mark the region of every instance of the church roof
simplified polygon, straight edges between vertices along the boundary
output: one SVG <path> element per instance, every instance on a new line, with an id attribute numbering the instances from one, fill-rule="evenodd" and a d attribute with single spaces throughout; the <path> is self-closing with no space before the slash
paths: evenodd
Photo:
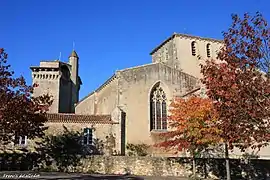
<path id="1" fill-rule="evenodd" d="M 181 98 L 186 97 L 193 94 L 198 91 L 201 90 L 201 87 L 196 87 L 196 88 L 191 90 L 191 91 L 186 92 L 184 95 L 180 96 Z M 179 96 L 178 95 L 178 97 L 179 97 Z"/>
<path id="2" fill-rule="evenodd" d="M 71 57 L 78 57 L 78 56 L 75 50 L 73 50 L 70 56 Z"/>
<path id="3" fill-rule="evenodd" d="M 108 79 L 100 86 L 95 90 L 90 93 L 80 100 L 76 105 L 76 106 L 82 102 L 96 92 L 100 91 L 101 90 L 105 87 L 106 87 L 106 85 L 110 84 L 116 77 L 116 73 L 115 73 Z"/>
<path id="4" fill-rule="evenodd" d="M 111 116 L 109 115 L 80 115 L 76 114 L 58 113 L 50 113 L 46 114 L 48 121 L 48 122 L 55 123 L 83 123 L 100 124 L 111 124 L 115 123 L 111 120 Z"/>
<path id="5" fill-rule="evenodd" d="M 210 38 L 201 37 L 192 35 L 185 34 L 173 33 L 173 35 L 172 35 L 164 41 L 158 46 L 151 51 L 150 54 L 151 55 L 153 54 L 165 44 L 176 37 L 188 38 L 193 39 L 201 40 L 206 41 L 210 41 L 214 42 L 223 43 L 223 41 L 221 40 Z"/>

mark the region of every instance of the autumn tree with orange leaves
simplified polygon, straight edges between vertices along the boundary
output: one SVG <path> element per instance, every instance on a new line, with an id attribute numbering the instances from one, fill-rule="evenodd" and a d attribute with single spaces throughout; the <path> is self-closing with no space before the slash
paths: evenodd
<path id="1" fill-rule="evenodd" d="M 214 108 L 218 114 L 219 118 L 216 126 L 224 132 L 220 135 L 225 142 L 225 151 L 227 175 L 227 179 L 230 180 L 230 171 L 228 150 L 232 150 L 237 147 L 244 151 L 248 148 L 257 149 L 268 145 L 270 138 L 270 80 L 269 76 L 270 58 L 270 29 L 266 21 L 259 12 L 253 17 L 246 13 L 242 19 L 236 15 L 231 16 L 233 21 L 231 27 L 224 34 L 224 45 L 217 57 L 222 63 L 218 63 L 214 60 L 208 61 L 202 67 L 203 78 L 202 82 L 206 87 L 207 96 L 214 102 Z"/>
<path id="2" fill-rule="evenodd" d="M 220 135 L 221 131 L 216 127 L 216 122 L 218 118 L 216 113 L 213 107 L 213 104 L 211 100 L 207 98 L 202 98 L 195 95 L 187 98 L 177 98 L 172 102 L 170 110 L 170 115 L 168 118 L 168 124 L 170 128 L 170 132 L 162 133 L 161 136 L 166 140 L 163 142 L 157 144 L 157 146 L 163 147 L 168 150 L 172 150 L 176 152 L 183 151 L 187 151 L 192 155 L 193 159 L 193 174 L 195 175 L 196 171 L 195 166 L 195 156 L 199 153 L 204 150 L 208 147 L 216 144 L 221 141 Z"/>

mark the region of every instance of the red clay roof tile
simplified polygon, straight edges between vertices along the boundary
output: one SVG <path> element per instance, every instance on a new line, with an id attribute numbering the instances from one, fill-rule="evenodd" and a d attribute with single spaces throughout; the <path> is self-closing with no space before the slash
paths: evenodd
<path id="1" fill-rule="evenodd" d="M 85 123 L 102 124 L 113 124 L 116 122 L 111 121 L 111 116 L 109 115 L 82 115 L 74 114 L 56 113 L 50 113 L 46 114 L 46 115 L 48 119 L 48 122 L 52 122 L 58 123 L 56 122 L 67 123 Z"/>

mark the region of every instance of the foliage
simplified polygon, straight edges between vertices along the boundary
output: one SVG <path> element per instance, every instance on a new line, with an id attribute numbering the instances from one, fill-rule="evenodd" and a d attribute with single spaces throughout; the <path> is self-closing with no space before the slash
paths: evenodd
<path id="1" fill-rule="evenodd" d="M 32 97 L 33 89 L 36 85 L 30 86 L 26 85 L 26 81 L 22 76 L 18 78 L 14 78 L 14 72 L 9 68 L 11 67 L 7 62 L 7 57 L 8 57 L 3 48 L 0 48 L 0 108 L 0 127 L 1 131 L 0 136 L 0 143 L 5 145 L 15 140 L 13 137 L 22 136 L 26 136 L 30 139 L 43 136 L 45 128 L 43 124 L 46 120 L 45 114 L 52 102 L 51 97 L 47 95 L 36 97 Z"/>
<path id="2" fill-rule="evenodd" d="M 145 144 L 134 144 L 128 143 L 126 146 L 127 150 L 129 151 L 128 154 L 130 156 L 147 156 L 148 152 L 147 154 L 147 151 L 149 147 L 149 145 Z"/>
<path id="3" fill-rule="evenodd" d="M 106 154 L 113 155 L 117 155 L 117 152 L 114 150 L 116 145 L 116 140 L 115 136 L 111 133 L 109 135 L 105 137 L 104 145 L 104 149 L 107 151 Z"/>
<path id="4" fill-rule="evenodd" d="M 237 67 L 242 70 L 250 66 L 253 71 L 255 67 L 268 74 L 269 77 L 270 73 L 270 28 L 267 22 L 260 13 L 257 12 L 253 17 L 246 13 L 242 20 L 238 15 L 234 14 L 232 16 L 233 21 L 231 26 L 228 30 L 228 32 L 224 32 L 224 41 L 225 45 L 222 50 L 218 56 L 219 59 L 226 62 L 235 68 Z"/>
<path id="5" fill-rule="evenodd" d="M 43 146 L 40 148 L 40 152 L 46 156 L 47 163 L 50 163 L 49 160 L 52 160 L 56 162 L 57 167 L 59 167 L 61 171 L 62 170 L 66 169 L 68 166 L 77 164 L 83 153 L 83 147 L 81 143 L 80 144 L 81 137 L 80 133 L 73 131 L 69 131 L 65 126 L 64 129 L 64 133 L 59 135 L 53 136 L 55 135 L 49 135 L 45 137 Z"/>
<path id="6" fill-rule="evenodd" d="M 210 99 L 198 97 L 194 95 L 189 97 L 186 99 L 181 98 L 177 98 L 172 102 L 170 110 L 170 116 L 168 117 L 169 125 L 171 129 L 169 132 L 162 133 L 161 135 L 167 139 L 165 141 L 157 144 L 157 146 L 165 147 L 167 149 L 173 149 L 179 151 L 186 150 L 194 155 L 198 153 L 206 148 L 210 145 L 215 144 L 221 140 L 219 135 L 222 132 L 215 127 L 217 118 L 216 114 L 213 108 L 213 105 Z"/>
<path id="7" fill-rule="evenodd" d="M 231 150 L 235 146 L 239 147 L 243 152 L 247 147 L 258 148 L 267 145 L 266 142 L 269 141 L 270 127 L 270 85 L 269 76 L 261 71 L 270 66 L 264 61 L 266 52 L 261 50 L 270 48 L 269 39 L 270 33 L 266 22 L 258 12 L 253 18 L 246 13 L 242 19 L 236 15 L 232 16 L 233 22 L 228 31 L 224 33 L 224 46 L 219 53 L 217 58 L 219 62 L 212 60 L 206 61 L 206 64 L 202 66 L 203 77 L 202 82 L 206 87 L 207 91 L 207 96 L 214 101 L 214 107 L 219 116 L 219 120 L 217 124 L 218 128 L 223 130 L 222 137 Z"/>
<path id="8" fill-rule="evenodd" d="M 83 145 L 82 142 L 82 133 L 75 131 L 67 129 L 67 127 L 63 126 L 64 130 L 65 131 L 61 134 L 55 135 L 49 135 L 45 137 L 38 150 L 40 154 L 44 155 L 43 159 L 47 162 L 47 166 L 52 164 L 55 162 L 60 171 L 66 171 L 68 167 L 72 166 L 75 167 L 79 165 L 81 159 L 86 157 L 90 155 L 98 155 L 103 154 L 103 146 L 104 148 L 103 141 L 102 141 L 98 139 L 94 139 L 93 145 Z"/>

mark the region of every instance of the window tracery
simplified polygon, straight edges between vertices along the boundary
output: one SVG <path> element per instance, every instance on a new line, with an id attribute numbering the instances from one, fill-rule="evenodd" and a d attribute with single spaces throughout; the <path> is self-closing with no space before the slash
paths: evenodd
<path id="1" fill-rule="evenodd" d="M 167 128 L 167 100 L 166 95 L 162 88 L 161 88 L 159 84 L 157 87 L 155 87 L 151 93 L 150 98 L 150 103 L 151 125 L 150 130 L 166 130 Z"/>

